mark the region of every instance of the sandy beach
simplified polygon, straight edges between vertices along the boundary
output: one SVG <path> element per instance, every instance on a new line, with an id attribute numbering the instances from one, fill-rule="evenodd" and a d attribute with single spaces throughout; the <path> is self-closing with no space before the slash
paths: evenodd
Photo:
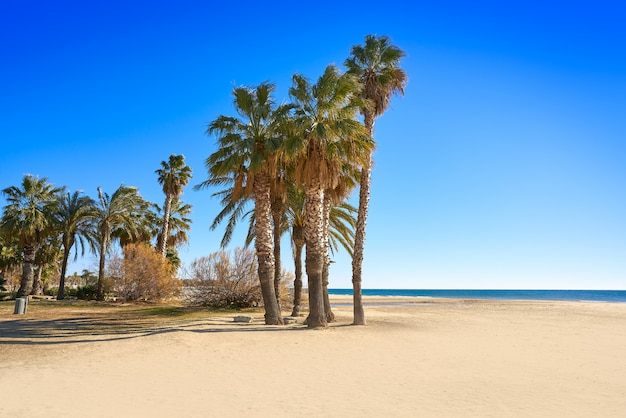
<path id="1" fill-rule="evenodd" d="M 497 301 L 365 297 L 368 326 L 350 326 L 352 310 L 349 297 L 334 297 L 337 322 L 327 329 L 310 331 L 299 324 L 276 327 L 264 326 L 260 312 L 251 324 L 235 324 L 232 315 L 214 316 L 167 324 L 142 332 L 76 332 L 78 326 L 64 328 L 62 321 L 51 323 L 21 319 L 7 312 L 0 313 L 0 417 L 215 417 L 251 415 L 267 417 L 626 417 L 626 304 L 573 302 Z M 18 328 L 28 328 L 28 334 L 22 334 Z M 62 328 L 55 334 L 50 328 Z"/>

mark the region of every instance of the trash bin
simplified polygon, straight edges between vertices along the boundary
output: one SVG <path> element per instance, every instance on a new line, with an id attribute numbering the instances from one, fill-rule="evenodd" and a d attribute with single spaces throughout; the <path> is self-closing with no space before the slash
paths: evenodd
<path id="1" fill-rule="evenodd" d="M 16 300 L 14 314 L 25 314 L 26 312 L 27 304 L 28 300 L 27 296 L 22 298 L 16 298 Z"/>

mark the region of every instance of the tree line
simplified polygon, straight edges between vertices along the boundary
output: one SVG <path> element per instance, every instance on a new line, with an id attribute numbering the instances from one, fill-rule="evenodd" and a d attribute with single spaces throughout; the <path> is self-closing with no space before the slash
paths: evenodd
<path id="1" fill-rule="evenodd" d="M 4 275 L 8 270 L 21 265 L 22 271 L 17 297 L 41 293 L 42 276 L 46 273 L 51 274 L 60 259 L 59 286 L 57 300 L 63 300 L 65 296 L 65 281 L 67 265 L 73 249 L 75 258 L 89 249 L 99 256 L 97 283 L 97 300 L 103 301 L 105 297 L 105 274 L 106 256 L 110 251 L 112 242 L 117 239 L 123 248 L 131 244 L 156 242 L 155 250 L 175 270 L 180 264 L 177 248 L 188 241 L 191 207 L 180 199 L 184 187 L 191 177 L 191 168 L 186 165 L 182 155 L 171 155 L 168 161 L 161 161 L 161 168 L 155 171 L 166 198 L 162 208 L 144 199 L 136 187 L 122 185 L 110 195 L 98 187 L 96 200 L 79 191 L 70 192 L 64 187 L 56 187 L 45 178 L 27 174 L 23 178 L 20 186 L 12 186 L 2 190 L 7 202 L 0 219 L 0 277 Z"/>

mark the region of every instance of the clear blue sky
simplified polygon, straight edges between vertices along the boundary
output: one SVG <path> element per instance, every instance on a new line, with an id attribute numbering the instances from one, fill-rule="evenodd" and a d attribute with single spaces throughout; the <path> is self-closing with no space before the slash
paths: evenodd
<path id="1" fill-rule="evenodd" d="M 354 44 L 361 43 L 367 34 L 387 35 L 408 54 L 402 65 L 410 77 L 405 96 L 395 98 L 388 112 L 376 124 L 377 149 L 364 266 L 364 288 L 559 288 L 626 289 L 626 14 L 621 1 L 518 1 L 494 2 L 417 1 L 400 4 L 380 2 L 268 2 L 3 0 L 0 4 L 0 188 L 19 184 L 25 173 L 48 177 L 52 183 L 95 196 L 98 185 L 111 194 L 120 184 L 137 186 L 145 199 L 162 204 L 163 195 L 154 172 L 170 154 L 184 154 L 195 175 L 182 198 L 194 206 L 190 245 L 180 251 L 185 262 L 217 250 L 223 229 L 211 232 L 208 226 L 220 208 L 208 191 L 194 192 L 191 187 L 207 178 L 203 161 L 215 148 L 215 138 L 205 136 L 206 124 L 221 114 L 233 114 L 230 95 L 233 85 L 254 85 L 266 80 L 278 83 L 278 100 L 286 100 L 291 76 L 297 72 L 316 79 L 328 64 L 342 64 Z M 331 271 L 331 287 L 351 287 L 350 260 L 340 253 Z M 71 272 L 96 265 L 92 255 L 69 267 Z M 286 239 L 284 265 L 292 268 Z"/>

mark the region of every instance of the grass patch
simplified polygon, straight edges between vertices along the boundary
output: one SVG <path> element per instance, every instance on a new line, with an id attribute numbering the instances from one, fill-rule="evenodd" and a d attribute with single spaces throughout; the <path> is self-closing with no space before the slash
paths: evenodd
<path id="1" fill-rule="evenodd" d="M 239 310 L 213 310 L 203 307 L 194 307 L 169 304 L 141 303 L 120 303 L 74 300 L 63 301 L 49 300 L 31 300 L 26 315 L 14 315 L 14 301 L 0 302 L 0 343 L 15 339 L 30 339 L 35 341 L 86 338 L 108 338 L 122 336 L 143 335 L 156 332 L 164 332 L 183 329 L 200 324 L 220 323 L 230 316 L 243 313 Z M 261 313 L 262 309 L 257 308 L 248 312 Z"/>
<path id="2" fill-rule="evenodd" d="M 28 320 L 32 319 L 43 320 L 56 320 L 66 318 L 89 317 L 95 320 L 120 320 L 133 321 L 150 320 L 159 322 L 169 320 L 193 320 L 198 318 L 233 314 L 261 312 L 260 308 L 240 310 L 222 309 L 216 310 L 204 307 L 181 306 L 172 304 L 101 302 L 94 301 L 70 300 L 58 301 L 54 300 L 30 300 L 26 315 L 13 315 L 15 301 L 0 301 L 0 319 L 19 320 Z"/>

